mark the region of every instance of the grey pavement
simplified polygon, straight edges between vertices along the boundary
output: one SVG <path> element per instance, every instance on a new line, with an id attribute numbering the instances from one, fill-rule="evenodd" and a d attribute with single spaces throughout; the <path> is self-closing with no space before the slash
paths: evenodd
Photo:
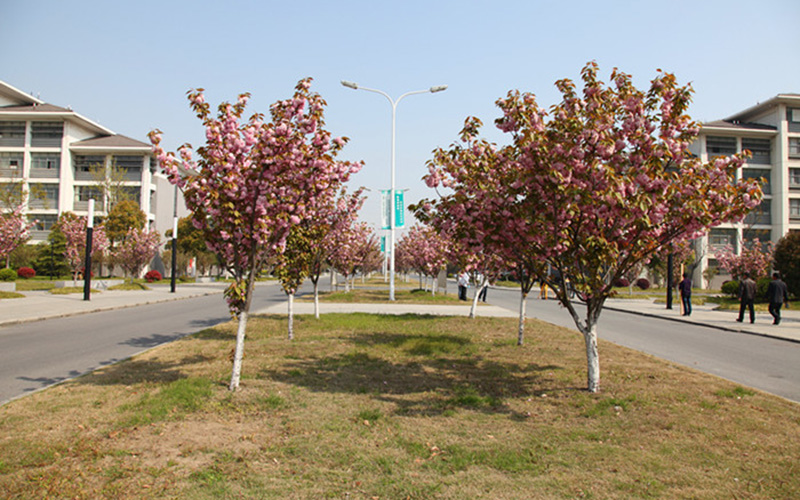
<path id="1" fill-rule="evenodd" d="M 188 298 L 197 296 L 222 293 L 226 285 L 222 283 L 177 284 L 176 293 L 171 293 L 168 285 L 156 285 L 145 291 L 106 291 L 92 294 L 90 301 L 83 301 L 83 294 L 54 295 L 44 291 L 24 292 L 25 298 L 0 299 L 0 326 L 5 325 L 74 315 Z M 782 309 L 784 321 L 779 325 L 773 325 L 771 316 L 767 312 L 756 313 L 756 324 L 750 324 L 748 315 L 743 323 L 736 322 L 738 311 L 714 311 L 710 305 L 695 305 L 691 316 L 680 315 L 680 304 L 677 300 L 672 310 L 667 310 L 664 304 L 656 304 L 653 300 L 633 299 L 610 299 L 605 303 L 608 309 L 675 321 L 701 325 L 729 331 L 765 336 L 800 343 L 800 309 Z M 360 312 L 384 314 L 411 314 L 454 315 L 467 316 L 471 307 L 466 304 L 449 305 L 379 304 L 333 304 L 324 302 L 320 304 L 322 313 L 341 312 Z M 518 312 L 496 306 L 481 304 L 477 309 L 477 316 L 516 317 Z M 299 314 L 313 314 L 313 303 L 299 300 L 294 302 L 294 313 Z M 288 306 L 284 303 L 252 312 L 256 314 L 286 314 Z"/>

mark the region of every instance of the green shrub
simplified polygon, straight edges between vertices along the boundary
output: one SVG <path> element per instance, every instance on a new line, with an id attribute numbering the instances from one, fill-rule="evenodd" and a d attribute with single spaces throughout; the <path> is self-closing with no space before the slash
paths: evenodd
<path id="1" fill-rule="evenodd" d="M 738 281 L 732 280 L 726 281 L 722 284 L 721 292 L 725 294 L 734 298 L 738 296 L 739 289 L 739 285 Z"/>
<path id="2" fill-rule="evenodd" d="M 771 278 L 767 277 L 763 277 L 757 280 L 757 293 L 756 298 L 762 298 L 766 297 L 766 292 L 770 282 Z"/>
<path id="3" fill-rule="evenodd" d="M 12 269 L 8 268 L 3 268 L 5 269 L 0 270 L 0 281 L 4 281 L 7 282 L 16 280 L 18 276 L 16 272 Z"/>

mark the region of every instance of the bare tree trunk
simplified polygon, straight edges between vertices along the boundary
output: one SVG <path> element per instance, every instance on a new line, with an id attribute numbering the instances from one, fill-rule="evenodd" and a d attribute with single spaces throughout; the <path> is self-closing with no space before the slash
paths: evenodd
<path id="1" fill-rule="evenodd" d="M 473 319 L 475 318 L 476 314 L 478 299 L 481 293 L 488 285 L 488 280 L 485 276 L 483 280 L 476 289 L 475 295 L 473 299 L 469 317 Z"/>
<path id="2" fill-rule="evenodd" d="M 288 293 L 288 339 L 292 341 L 294 337 L 293 326 L 293 311 L 294 293 Z"/>
<path id="3" fill-rule="evenodd" d="M 521 294 L 519 319 L 518 336 L 518 340 L 517 345 L 523 345 L 524 327 L 525 323 L 526 305 L 527 293 L 523 292 Z"/>

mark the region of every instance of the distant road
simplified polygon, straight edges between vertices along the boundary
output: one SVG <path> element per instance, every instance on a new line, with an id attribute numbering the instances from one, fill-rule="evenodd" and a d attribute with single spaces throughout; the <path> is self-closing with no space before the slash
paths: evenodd
<path id="1" fill-rule="evenodd" d="M 791 342 L 753 335 L 737 333 L 707 327 L 603 309 L 598 326 L 598 335 L 602 339 L 725 378 L 729 380 L 795 401 L 800 403 L 800 343 Z M 537 291 L 529 295 L 526 310 L 527 316 L 576 330 L 575 324 L 567 311 L 560 306 L 556 300 L 539 300 Z M 519 289 L 490 289 L 488 295 L 488 302 L 515 311 L 519 310 Z M 576 338 L 576 343 L 583 340 Z"/>

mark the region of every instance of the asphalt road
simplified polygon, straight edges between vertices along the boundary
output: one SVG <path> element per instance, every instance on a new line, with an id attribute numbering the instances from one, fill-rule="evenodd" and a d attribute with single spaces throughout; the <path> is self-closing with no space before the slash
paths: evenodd
<path id="1" fill-rule="evenodd" d="M 15 398 L 122 360 L 148 349 L 231 319 L 222 295 L 217 294 L 195 298 L 80 315 L 8 326 L 0 328 L 0 405 Z M 286 299 L 276 282 L 257 286 L 252 309 L 256 310 Z"/>
<path id="2" fill-rule="evenodd" d="M 646 353 L 795 401 L 800 403 L 800 344 L 793 342 L 739 333 L 605 309 L 602 313 L 598 325 L 598 335 L 602 339 Z M 539 300 L 538 289 L 530 293 L 526 307 L 526 316 L 538 319 L 578 331 L 569 313 L 555 300 Z M 491 289 L 488 295 L 488 302 L 512 310 L 519 311 L 520 290 Z M 575 342 L 583 342 L 582 337 L 577 337 Z M 602 350 L 600 356 L 602 374 Z"/>

